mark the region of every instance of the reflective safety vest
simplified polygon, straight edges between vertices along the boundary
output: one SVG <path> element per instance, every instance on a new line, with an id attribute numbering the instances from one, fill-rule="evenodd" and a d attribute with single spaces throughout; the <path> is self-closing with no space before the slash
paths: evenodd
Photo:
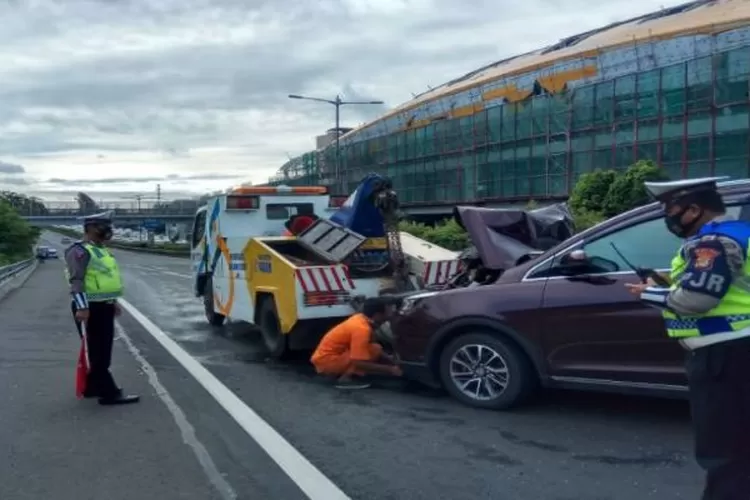
<path id="1" fill-rule="evenodd" d="M 108 249 L 88 243 L 81 243 L 81 246 L 89 253 L 90 259 L 86 269 L 84 280 L 84 289 L 88 302 L 101 302 L 113 300 L 122 296 L 124 288 L 120 271 L 116 261 Z M 66 268 L 65 274 L 68 281 L 70 278 L 69 273 Z"/>
<path id="2" fill-rule="evenodd" d="M 663 314 L 668 335 L 677 338 L 686 338 L 719 333 L 726 333 L 750 327 L 750 223 L 742 221 L 710 222 L 701 228 L 696 238 L 708 235 L 720 235 L 733 239 L 739 243 L 745 252 L 744 276 L 735 278 L 728 291 L 719 304 L 711 310 L 699 316 L 679 316 L 664 309 Z M 687 266 L 683 246 L 671 263 L 670 279 L 671 283 L 670 291 L 678 288 L 680 280 Z"/>

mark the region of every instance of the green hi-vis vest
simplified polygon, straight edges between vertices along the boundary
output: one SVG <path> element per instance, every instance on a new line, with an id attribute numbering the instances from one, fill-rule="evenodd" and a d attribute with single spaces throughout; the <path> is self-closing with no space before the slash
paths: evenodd
<path id="1" fill-rule="evenodd" d="M 668 335 L 677 338 L 687 338 L 736 331 L 750 326 L 750 225 L 737 221 L 726 221 L 728 222 L 710 223 L 701 228 L 698 237 L 710 234 L 718 234 L 730 237 L 741 244 L 746 254 L 744 269 L 744 278 L 735 279 L 729 290 L 716 307 L 700 316 L 679 316 L 664 309 L 663 314 Z M 671 262 L 670 278 L 671 282 L 670 291 L 678 288 L 680 280 L 688 264 L 681 248 L 677 255 Z M 737 227 L 738 223 L 747 227 Z"/>
<path id="2" fill-rule="evenodd" d="M 86 269 L 84 280 L 84 288 L 88 302 L 102 302 L 117 299 L 123 295 L 123 284 L 121 275 L 116 261 L 108 249 L 87 243 L 82 243 L 83 248 L 89 253 L 90 259 Z M 70 278 L 69 273 L 66 268 L 65 274 L 68 282 Z"/>

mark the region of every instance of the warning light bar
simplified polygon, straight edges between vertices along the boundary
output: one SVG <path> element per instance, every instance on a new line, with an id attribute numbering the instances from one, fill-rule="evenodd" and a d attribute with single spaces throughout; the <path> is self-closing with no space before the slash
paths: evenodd
<path id="1" fill-rule="evenodd" d="M 260 206 L 260 201 L 258 196 L 241 196 L 231 195 L 227 196 L 226 205 L 226 210 L 257 210 Z"/>
<path id="2" fill-rule="evenodd" d="M 234 195 L 320 195 L 328 194 L 328 188 L 324 186 L 277 186 L 273 187 L 269 186 L 249 186 L 247 187 L 239 187 L 229 190 L 229 194 Z"/>

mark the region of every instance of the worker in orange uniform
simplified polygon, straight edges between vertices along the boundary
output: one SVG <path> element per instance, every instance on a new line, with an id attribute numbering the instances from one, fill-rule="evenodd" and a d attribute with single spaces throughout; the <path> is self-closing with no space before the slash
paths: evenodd
<path id="1" fill-rule="evenodd" d="M 392 358 L 383 351 L 382 347 L 373 340 L 373 331 L 388 319 L 391 306 L 387 301 L 381 298 L 372 298 L 365 301 L 361 313 L 355 314 L 333 328 L 324 336 L 310 359 L 319 374 L 338 377 L 336 387 L 342 389 L 365 389 L 371 385 L 362 377 L 368 375 L 389 375 L 397 377 L 402 376 L 402 371 Z"/>

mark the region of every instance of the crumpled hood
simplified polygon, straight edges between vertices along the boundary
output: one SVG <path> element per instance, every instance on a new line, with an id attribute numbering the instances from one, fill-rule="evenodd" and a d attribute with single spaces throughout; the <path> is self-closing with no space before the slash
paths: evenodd
<path id="1" fill-rule="evenodd" d="M 522 257 L 542 250 L 546 250 L 569 238 L 574 232 L 572 216 L 565 204 L 556 204 L 529 211 L 520 209 L 496 209 L 477 207 L 461 206 L 454 208 L 454 218 L 468 233 L 482 260 L 484 266 L 490 269 L 500 269 L 505 270 L 515 266 Z"/>

